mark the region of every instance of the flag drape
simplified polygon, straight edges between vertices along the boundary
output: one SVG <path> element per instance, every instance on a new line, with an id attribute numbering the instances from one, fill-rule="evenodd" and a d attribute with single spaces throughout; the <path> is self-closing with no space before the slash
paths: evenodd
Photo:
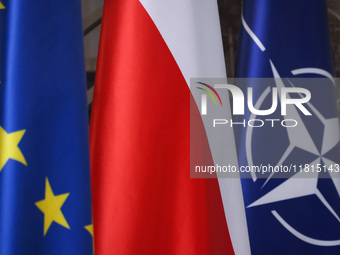
<path id="1" fill-rule="evenodd" d="M 237 76 L 244 78 L 275 78 L 275 83 L 269 89 L 276 87 L 280 90 L 285 87 L 302 87 L 308 89 L 312 96 L 310 101 L 304 105 L 311 112 L 311 116 L 306 116 L 292 106 L 284 117 L 278 111 L 269 118 L 283 121 L 289 119 L 297 120 L 297 127 L 285 128 L 281 126 L 256 128 L 236 128 L 236 133 L 240 165 L 251 165 L 270 164 L 274 166 L 290 166 L 308 170 L 293 175 L 286 179 L 275 179 L 275 174 L 261 176 L 254 174 L 242 180 L 251 249 L 253 255 L 278 254 L 340 254 L 340 181 L 334 170 L 340 163 L 340 135 L 335 93 L 335 83 L 333 78 L 326 1 L 315 0 L 297 1 L 245 0 L 243 5 L 242 24 L 237 70 Z M 258 84 L 252 84 L 256 106 L 266 110 L 271 102 L 268 83 L 258 82 Z M 324 78 L 317 87 L 307 83 L 296 84 L 292 78 Z M 248 111 L 246 115 L 247 120 L 252 118 L 261 119 L 269 116 L 255 116 Z M 324 172 L 319 174 L 316 170 L 317 165 Z"/>
<path id="2" fill-rule="evenodd" d="M 98 63 L 90 128 L 90 142 L 92 177 L 95 247 L 97 254 L 234 254 L 229 235 L 217 179 L 190 179 L 189 165 L 190 161 L 190 91 L 188 85 L 191 77 L 221 77 L 225 76 L 222 48 L 216 2 L 192 1 L 145 1 L 127 0 L 125 1 L 106 1 L 104 7 Z M 199 155 L 205 155 L 201 162 L 212 162 L 210 152 L 204 150 L 209 147 L 205 137 L 195 151 Z M 197 125 L 203 125 L 197 110 Z M 200 11 L 206 11 L 206 15 L 201 15 Z"/>
<path id="3" fill-rule="evenodd" d="M 92 237 L 88 230 L 91 230 L 91 204 L 86 94 L 86 86 L 80 1 L 13 1 L 1 0 L 0 11 L 0 254 L 5 255 L 28 254 L 93 254 Z"/>

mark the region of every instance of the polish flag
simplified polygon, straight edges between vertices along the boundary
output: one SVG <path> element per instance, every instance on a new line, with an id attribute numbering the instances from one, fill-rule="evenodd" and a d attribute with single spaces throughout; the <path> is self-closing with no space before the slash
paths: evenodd
<path id="1" fill-rule="evenodd" d="M 191 179 L 189 169 L 191 152 L 203 164 L 209 165 L 214 164 L 206 137 L 192 140 L 201 142 L 190 152 L 190 136 L 196 136 L 195 132 L 190 135 L 190 103 L 192 99 L 189 88 L 190 78 L 226 78 L 218 11 L 216 1 L 192 0 L 122 0 L 108 1 L 104 5 L 102 26 L 90 129 L 90 140 L 92 179 L 94 236 L 96 254 L 104 255 L 109 254 L 170 254 L 187 255 L 250 254 L 241 188 L 239 179 Z M 231 151 L 225 153 L 237 164 L 236 151 L 233 143 Z M 191 116 L 200 127 L 204 128 L 198 110 L 197 115 Z"/>

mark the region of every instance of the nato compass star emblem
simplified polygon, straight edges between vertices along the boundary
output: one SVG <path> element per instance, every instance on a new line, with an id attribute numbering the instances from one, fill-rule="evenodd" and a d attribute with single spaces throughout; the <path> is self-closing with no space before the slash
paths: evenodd
<path id="1" fill-rule="evenodd" d="M 307 169 L 320 164 L 326 170 L 322 172 L 328 176 L 328 181 L 333 183 L 327 187 L 328 190 L 332 189 L 332 200 L 327 198 L 329 194 L 322 189 L 319 184 L 322 177 L 320 172 L 312 171 L 299 171 L 288 178 L 247 205 L 247 209 L 289 201 L 294 201 L 294 199 L 301 199 L 314 196 L 318 199 L 319 203 L 314 205 L 319 207 L 317 208 L 309 208 L 310 213 L 314 213 L 320 207 L 322 207 L 323 212 L 328 212 L 327 217 L 333 217 L 334 222 L 340 226 L 340 217 L 338 208 L 340 203 L 340 185 L 339 172 L 329 170 L 338 165 L 339 155 L 335 156 L 334 150 L 339 149 L 340 138 L 339 119 L 336 117 L 333 118 L 325 117 L 317 107 L 309 101 L 307 104 L 313 116 L 313 121 L 318 123 L 322 127 L 317 130 L 321 139 L 316 143 L 312 138 L 310 125 L 306 125 L 306 118 L 301 118 L 298 110 L 294 105 L 289 109 L 288 114 L 282 117 L 285 119 L 295 119 L 299 124 L 293 128 L 286 128 L 286 136 L 288 140 L 284 145 L 283 152 L 276 163 L 277 166 L 289 164 L 293 156 L 308 154 L 308 162 L 302 166 Z M 328 238 L 323 238 L 312 236 L 299 230 L 290 222 L 291 218 L 287 219 L 277 210 L 271 210 L 272 216 L 292 235 L 304 242 L 318 246 L 336 246 L 340 245 L 340 241 L 339 237 Z M 309 74 L 314 74 L 328 79 L 330 84 L 336 85 L 331 74 L 324 70 L 316 68 L 302 68 L 290 71 L 295 76 Z M 252 147 L 254 129 L 251 127 L 247 127 L 246 134 L 246 156 L 249 166 L 255 165 L 256 157 Z M 276 87 L 280 89 L 286 86 L 273 62 L 269 60 Z M 266 50 L 264 46 L 258 38 L 250 29 L 242 17 L 243 26 L 249 35 L 262 51 Z M 270 87 L 268 87 L 262 93 L 255 105 L 255 109 L 260 109 L 270 92 Z M 276 174 L 272 173 L 267 176 L 261 189 L 263 191 L 272 181 Z M 255 173 L 250 173 L 254 183 L 258 181 L 259 176 Z M 273 150 L 277 144 L 269 145 L 265 149 Z M 290 209 L 294 215 L 294 210 L 298 210 L 298 206 Z M 289 86 L 295 85 L 288 79 Z M 313 226 L 313 222 L 310 222 L 309 226 Z M 256 117 L 253 113 L 250 118 Z"/>

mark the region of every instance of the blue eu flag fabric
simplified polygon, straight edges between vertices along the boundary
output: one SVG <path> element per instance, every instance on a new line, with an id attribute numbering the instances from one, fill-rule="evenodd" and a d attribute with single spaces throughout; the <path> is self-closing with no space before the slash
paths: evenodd
<path id="1" fill-rule="evenodd" d="M 35 254 L 73 254 L 92 254 L 92 230 L 88 141 L 88 126 L 86 96 L 86 87 L 80 0 L 64 1 L 18 0 L 0 0 L 0 251 L 0 255 Z"/>
<path id="2" fill-rule="evenodd" d="M 246 86 L 252 87 L 256 109 L 269 109 L 272 101 L 270 93 L 274 87 L 281 89 L 285 87 L 300 87 L 308 89 L 311 93 L 311 100 L 303 106 L 313 115 L 307 116 L 293 106 L 287 116 L 282 116 L 279 110 L 270 116 L 257 116 L 248 111 L 244 116 L 234 119 L 278 119 L 274 128 L 268 120 L 265 126 L 258 128 L 238 125 L 235 131 L 240 165 L 257 166 L 264 165 L 301 167 L 310 171 L 292 173 L 286 178 L 272 178 L 276 175 L 252 173 L 242 179 L 242 184 L 251 249 L 252 254 L 257 255 L 299 255 L 304 254 L 313 255 L 340 254 L 340 182 L 339 175 L 340 151 L 340 136 L 335 94 L 335 82 L 332 76 L 332 66 L 326 0 L 244 0 L 242 19 L 242 26 L 237 67 L 237 77 L 252 78 L 276 78 L 273 84 L 257 81 L 242 87 L 246 95 Z M 296 78 L 324 78 L 321 86 L 308 86 L 308 84 L 294 84 Z M 297 127 L 286 128 L 281 125 L 281 121 L 287 121 L 287 118 L 298 120 Z M 312 171 L 312 167 L 319 166 L 323 172 Z"/>

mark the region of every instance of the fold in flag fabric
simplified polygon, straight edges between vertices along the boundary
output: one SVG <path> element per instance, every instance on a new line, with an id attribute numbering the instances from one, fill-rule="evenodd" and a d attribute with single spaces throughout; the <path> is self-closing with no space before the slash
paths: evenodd
<path id="1" fill-rule="evenodd" d="M 256 174 L 242 181 L 251 249 L 253 255 L 289 254 L 293 255 L 340 254 L 340 184 L 339 173 L 335 172 L 340 162 L 340 139 L 339 122 L 337 115 L 334 80 L 332 76 L 332 67 L 326 1 L 314 0 L 288 1 L 257 0 L 245 0 L 242 18 L 242 30 L 239 47 L 239 55 L 237 67 L 237 76 L 254 78 L 267 77 L 274 77 L 277 89 L 294 86 L 309 89 L 312 96 L 310 101 L 304 105 L 312 115 L 306 116 L 292 106 L 286 116 L 276 115 L 270 118 L 279 120 L 294 119 L 299 121 L 295 128 L 270 127 L 256 128 L 239 128 L 236 132 L 240 165 L 259 165 L 263 163 L 278 166 L 301 165 L 310 170 L 308 173 L 297 173 L 286 179 L 274 179 L 272 174 L 263 179 Z M 257 107 L 264 109 L 271 103 L 267 85 L 253 84 L 254 97 Z M 311 84 L 294 84 L 293 78 L 307 78 L 324 78 L 327 82 L 317 86 L 308 86 Z M 312 170 L 317 165 L 326 170 L 322 174 Z M 247 112 L 246 119 L 262 117 Z M 288 82 L 283 82 L 282 78 L 288 78 Z"/>
<path id="2" fill-rule="evenodd" d="M 230 215 L 238 215 L 235 209 L 244 210 L 242 199 L 240 181 L 231 183 L 231 187 L 240 188 L 233 195 L 241 197 L 240 203 L 230 207 L 223 205 L 218 179 L 190 179 L 190 91 L 188 86 L 191 78 L 214 77 L 226 77 L 217 5 L 214 1 L 178 0 L 174 1 L 126 0 L 124 1 L 105 1 L 104 6 L 102 26 L 90 129 L 90 144 L 95 242 L 95 253 L 102 254 L 231 254 L 248 246 L 241 243 L 240 238 L 247 244 L 247 234 L 239 226 L 238 232 L 243 232 L 243 236 L 228 228 L 226 220 Z M 212 159 L 206 137 L 201 139 L 201 143 L 194 146 L 194 155 L 201 155 L 200 161 L 211 165 Z M 196 124 L 204 128 L 197 110 Z M 227 223 L 235 227 L 235 222 Z M 227 215 L 224 211 L 233 213 Z"/>
<path id="3" fill-rule="evenodd" d="M 86 94 L 86 86 L 83 49 L 83 42 L 80 1 L 33 1 L 17 0 L 13 1 L 1 0 L 0 5 L 0 251 L 0 255 L 45 254 L 93 254 L 91 230 L 91 202 Z"/>

